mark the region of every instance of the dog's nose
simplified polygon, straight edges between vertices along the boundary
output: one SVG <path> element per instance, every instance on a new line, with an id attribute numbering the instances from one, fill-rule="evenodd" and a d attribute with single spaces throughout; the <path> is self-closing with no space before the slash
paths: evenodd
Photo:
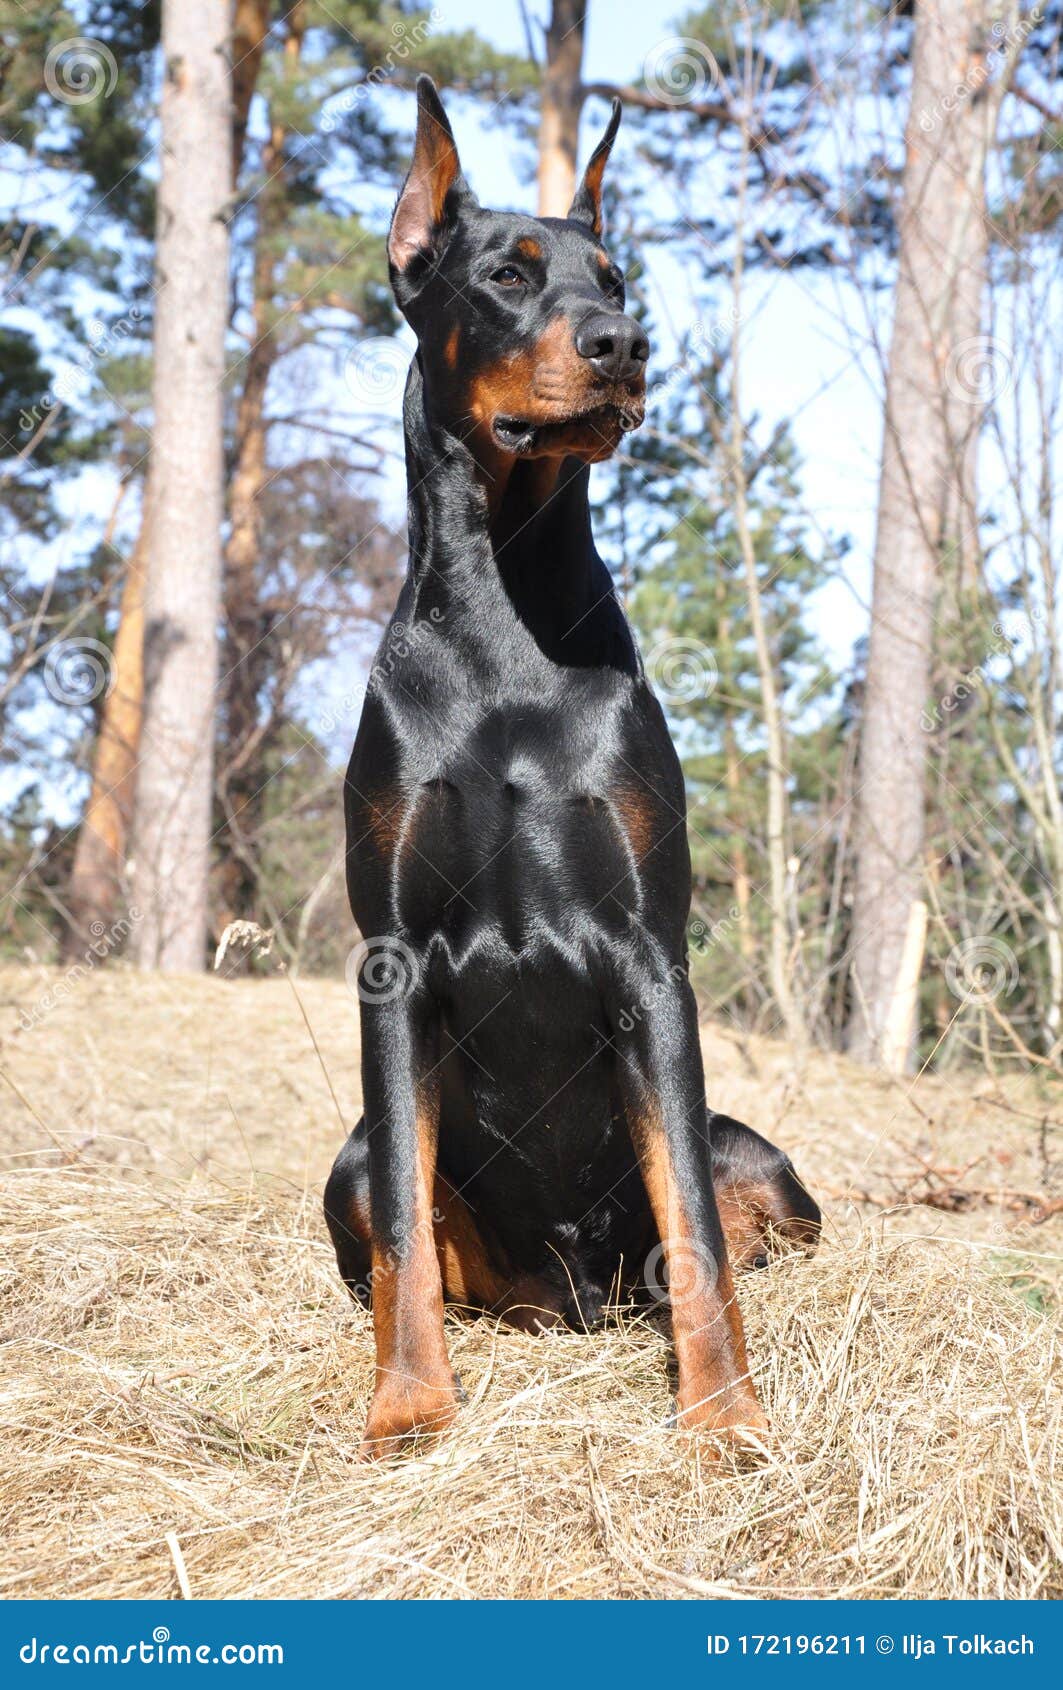
<path id="1" fill-rule="evenodd" d="M 575 346 L 580 356 L 587 359 L 598 375 L 611 382 L 628 381 L 642 374 L 649 355 L 649 343 L 639 324 L 630 316 L 604 312 L 596 312 L 584 320 L 576 331 Z"/>
<path id="2" fill-rule="evenodd" d="M 606 1288 L 582 1282 L 576 1289 L 570 1291 L 562 1306 L 562 1318 L 567 1326 L 573 1330 L 590 1332 L 599 1330 L 605 1325 Z"/>

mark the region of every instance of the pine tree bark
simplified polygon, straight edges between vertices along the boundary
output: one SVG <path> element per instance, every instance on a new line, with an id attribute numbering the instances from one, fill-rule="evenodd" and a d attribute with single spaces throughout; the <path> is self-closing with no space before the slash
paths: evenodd
<path id="1" fill-rule="evenodd" d="M 910 1064 L 915 1028 L 912 941 L 922 891 L 927 737 L 919 721 L 926 703 L 931 669 L 934 617 L 943 556 L 974 543 L 976 431 L 969 394 L 963 398 L 965 343 L 980 322 L 986 255 L 984 167 L 1000 101 L 985 79 L 990 10 L 988 0 L 917 0 L 911 102 L 907 126 L 898 269 L 888 370 L 873 579 L 871 625 L 858 792 L 849 1051 L 899 1072 Z M 898 994 L 909 1008 L 902 1016 Z"/>
<path id="2" fill-rule="evenodd" d="M 94 926 L 113 927 L 117 917 L 133 814 L 143 708 L 143 618 L 149 491 L 145 486 L 140 527 L 131 555 L 122 595 L 114 651 L 117 682 L 104 704 L 94 750 L 91 793 L 79 830 L 67 902 L 73 920 L 64 935 L 64 955 L 79 955 Z M 250 105 L 256 87 L 268 33 L 271 0 L 236 0 L 232 44 L 233 186 L 238 179 L 246 141 Z"/>
<path id="3" fill-rule="evenodd" d="M 257 84 L 269 30 L 271 0 L 235 0 L 232 45 L 233 150 L 232 159 L 232 177 L 234 188 L 238 179 L 244 153 L 251 101 Z"/>
<path id="4" fill-rule="evenodd" d="M 222 926 L 234 919 L 255 916 L 255 875 L 243 841 L 256 830 L 261 777 L 255 755 L 263 664 L 269 659 L 262 649 L 263 626 L 259 569 L 263 495 L 268 482 L 266 402 L 270 378 L 280 350 L 273 329 L 277 250 L 285 215 L 289 185 L 285 165 L 286 125 L 273 120 L 262 158 L 263 186 L 257 198 L 258 218 L 253 268 L 252 343 L 245 365 L 237 415 L 235 460 L 229 490 L 229 534 L 224 557 L 225 660 L 225 727 L 219 787 L 228 825 L 219 840 L 220 868 L 218 883 Z M 290 72 L 300 57 L 305 29 L 305 7 L 300 0 L 288 13 L 284 68 Z"/>
<path id="5" fill-rule="evenodd" d="M 545 33 L 546 57 L 542 83 L 538 148 L 538 215 L 565 218 L 575 195 L 580 116 L 585 95 L 582 80 L 587 0 L 553 0 L 550 21 Z"/>
<path id="6" fill-rule="evenodd" d="M 143 624 L 149 490 L 146 486 L 140 531 L 128 561 L 120 603 L 119 622 L 113 650 L 115 685 L 104 701 L 95 748 L 90 796 L 78 834 L 67 900 L 72 922 L 64 934 L 64 957 L 80 955 L 87 940 L 114 926 L 121 891 L 128 833 L 132 818 L 143 705 Z"/>
<path id="7" fill-rule="evenodd" d="M 143 742 L 135 811 L 134 900 L 138 909 L 137 952 L 141 967 L 169 971 L 200 970 L 205 966 L 213 778 L 213 751 L 223 512 L 223 389 L 229 293 L 227 212 L 232 180 L 231 7 L 212 0 L 164 0 L 162 35 L 164 65 L 161 122 L 162 161 L 157 214 L 157 303 L 154 335 L 152 501 L 145 600 Z"/>

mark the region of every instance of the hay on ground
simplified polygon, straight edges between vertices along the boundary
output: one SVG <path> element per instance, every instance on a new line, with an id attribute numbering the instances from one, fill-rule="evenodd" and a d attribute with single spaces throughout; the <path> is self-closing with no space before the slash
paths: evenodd
<path id="1" fill-rule="evenodd" d="M 339 1287 L 318 1201 L 340 1126 L 299 1011 L 283 984 L 142 982 L 115 972 L 4 1046 L 4 1133 L 0 1489 L 6 1536 L 0 1584 L 4 1596 L 165 1597 L 179 1594 L 171 1533 L 196 1597 L 1032 1596 L 1063 1594 L 1055 1223 L 1019 1226 L 1003 1204 L 956 1213 L 888 1209 L 888 1173 L 903 1150 L 939 1163 L 950 1154 L 962 1097 L 978 1112 L 977 1088 L 921 1089 L 917 1108 L 900 1109 L 894 1091 L 834 1059 L 814 1060 L 791 1110 L 785 1051 L 757 1045 L 750 1076 L 720 1033 L 708 1034 L 707 1056 L 731 1055 L 729 1108 L 784 1109 L 813 1183 L 871 1191 L 867 1203 L 833 1202 L 822 1252 L 744 1279 L 740 1291 L 757 1381 L 775 1428 L 776 1452 L 756 1469 L 716 1460 L 667 1428 L 673 1379 L 666 1318 L 618 1316 L 602 1334 L 532 1337 L 449 1313 L 449 1346 L 469 1399 L 451 1436 L 401 1464 L 365 1467 L 354 1461 L 372 1374 L 371 1323 Z M 343 1113 L 357 1108 L 355 1027 L 342 986 L 300 987 Z M 1012 1090 L 1004 1101 L 1034 1123 L 996 1129 L 991 1153 L 1013 1184 L 1034 1185 L 1044 1142 L 1035 1098 Z M 17 1006 L 33 999 L 29 971 L 5 978 Z M 823 1117 L 847 1112 L 819 1156 L 813 1154 Z"/>

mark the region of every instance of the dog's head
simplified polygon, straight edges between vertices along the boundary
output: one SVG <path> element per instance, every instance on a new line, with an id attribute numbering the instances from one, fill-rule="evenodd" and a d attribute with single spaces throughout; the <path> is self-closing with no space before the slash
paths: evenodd
<path id="1" fill-rule="evenodd" d="M 590 160 L 566 218 L 539 218 L 481 208 L 464 179 L 451 127 L 432 81 L 424 76 L 418 80 L 418 119 L 413 160 L 394 212 L 388 240 L 389 269 L 397 302 L 416 334 L 429 414 L 475 445 L 508 458 L 579 458 L 589 463 L 609 457 L 624 434 L 643 420 L 649 343 L 638 323 L 625 312 L 624 277 L 602 244 L 601 188 L 604 171 L 620 120 L 619 101 Z"/>

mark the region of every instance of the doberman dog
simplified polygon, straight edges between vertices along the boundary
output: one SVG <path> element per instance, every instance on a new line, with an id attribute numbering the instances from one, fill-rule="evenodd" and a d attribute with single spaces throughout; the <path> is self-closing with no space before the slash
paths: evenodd
<path id="1" fill-rule="evenodd" d="M 609 575 L 592 542 L 588 466 L 607 458 L 644 414 L 648 339 L 625 307 L 624 278 L 602 244 L 601 181 L 621 115 L 617 103 L 565 219 L 483 210 L 463 178 L 451 127 L 432 81 L 420 78 L 415 153 L 391 222 L 387 251 L 395 297 L 418 340 L 404 395 L 410 570 L 372 673 L 346 783 L 347 887 L 358 928 L 364 1111 L 328 1179 L 324 1207 L 343 1279 L 373 1309 L 377 1371 L 362 1455 L 393 1454 L 414 1434 L 443 1428 L 460 1400 L 444 1341 L 444 1299 L 492 1312 L 521 1327 L 594 1326 L 609 1303 L 667 1285 L 678 1364 L 677 1424 L 756 1443 L 767 1427 L 751 1381 L 730 1268 L 764 1265 L 775 1239 L 814 1248 L 821 1217 L 785 1156 L 746 1126 L 708 1111 L 687 948 L 691 880 L 681 768 Z"/>

